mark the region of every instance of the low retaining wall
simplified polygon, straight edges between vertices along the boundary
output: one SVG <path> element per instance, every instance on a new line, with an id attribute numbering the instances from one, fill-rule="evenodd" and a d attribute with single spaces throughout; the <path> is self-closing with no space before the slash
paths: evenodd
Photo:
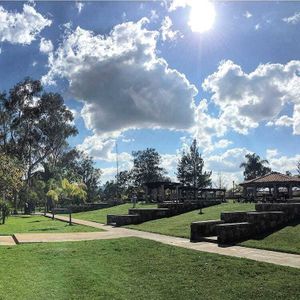
<path id="1" fill-rule="evenodd" d="M 109 203 L 90 203 L 82 205 L 75 205 L 69 206 L 69 207 L 73 213 L 81 212 L 90 211 L 107 208 L 122 204 L 124 202 L 113 202 Z"/>
<path id="2" fill-rule="evenodd" d="M 208 220 L 210 221 L 205 221 L 193 222 L 191 225 L 191 234 L 190 238 L 191 242 L 194 242 L 202 240 L 204 237 L 217 236 L 216 225 L 222 224 L 225 222 L 221 220 Z"/>
<path id="3" fill-rule="evenodd" d="M 131 216 L 128 218 L 125 217 L 128 215 L 107 215 L 107 224 L 117 226 L 121 226 L 125 225 L 142 223 L 148 221 L 166 217 L 170 217 L 194 210 L 207 207 L 222 203 L 218 200 L 214 201 L 212 200 L 208 200 L 201 203 L 200 202 L 178 203 L 162 203 L 158 205 L 158 208 L 135 208 L 129 209 L 128 214 Z"/>
<path id="4" fill-rule="evenodd" d="M 229 244 L 241 241 L 263 234 L 272 232 L 285 226 L 290 222 L 296 220 L 300 221 L 300 203 L 263 203 L 259 204 L 256 204 L 256 211 L 246 212 L 225 212 L 221 213 L 221 223 L 218 224 L 218 220 L 199 222 L 195 222 L 191 224 L 191 241 L 200 241 L 207 236 L 217 235 L 219 243 L 224 244 L 228 243 Z"/>

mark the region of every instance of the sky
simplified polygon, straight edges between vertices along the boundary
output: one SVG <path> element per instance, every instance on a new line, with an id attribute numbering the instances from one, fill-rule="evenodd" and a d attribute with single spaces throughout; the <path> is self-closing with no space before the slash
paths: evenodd
<path id="1" fill-rule="evenodd" d="M 223 1 L 193 0 L 172 0 L 167 1 L 111 1 L 75 2 L 40 1 L 19 2 L 0 1 L 0 91 L 7 91 L 27 76 L 41 80 L 46 91 L 54 91 L 63 95 L 67 106 L 73 113 L 80 134 L 69 140 L 70 144 L 94 157 L 96 165 L 103 170 L 102 183 L 116 176 L 116 148 L 117 144 L 120 170 L 130 169 L 132 165 L 132 151 L 154 148 L 161 154 L 162 164 L 172 179 L 176 179 L 176 165 L 181 154 L 196 138 L 207 170 L 211 170 L 214 185 L 218 186 L 220 178 L 225 186 L 231 186 L 233 180 L 240 183 L 243 179 L 243 171 L 239 166 L 247 153 L 256 153 L 269 161 L 273 171 L 296 173 L 296 166 L 300 156 L 300 1 Z"/>

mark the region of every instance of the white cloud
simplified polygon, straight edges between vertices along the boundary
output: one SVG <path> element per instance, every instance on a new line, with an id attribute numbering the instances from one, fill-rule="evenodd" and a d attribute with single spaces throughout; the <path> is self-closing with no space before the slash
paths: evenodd
<path id="1" fill-rule="evenodd" d="M 281 19 L 285 22 L 289 24 L 291 24 L 295 25 L 299 23 L 300 21 L 300 12 L 297 12 L 292 16 Z"/>
<path id="2" fill-rule="evenodd" d="M 274 121 L 270 121 L 265 125 L 270 126 L 283 126 L 288 127 L 293 126 L 294 122 L 294 119 L 286 115 L 284 115 Z"/>
<path id="3" fill-rule="evenodd" d="M 261 30 L 261 25 L 259 23 L 255 25 L 255 29 L 257 32 L 260 28 Z"/>
<path id="4" fill-rule="evenodd" d="M 212 170 L 217 173 L 220 172 L 236 173 L 240 171 L 241 175 L 243 170 L 239 167 L 241 163 L 245 160 L 245 156 L 246 154 L 252 152 L 245 148 L 231 148 L 233 149 L 229 149 L 220 155 L 209 155 L 211 156 L 206 155 L 204 156 L 204 160 L 206 164 L 206 168 Z"/>
<path id="5" fill-rule="evenodd" d="M 248 11 L 246 11 L 243 15 L 244 17 L 248 19 L 252 17 L 252 14 Z"/>
<path id="6" fill-rule="evenodd" d="M 267 149 L 266 152 L 266 156 L 270 164 L 271 169 L 279 172 L 284 173 L 287 171 L 289 171 L 294 174 L 297 174 L 297 164 L 300 160 L 300 154 L 295 155 L 290 157 L 284 155 L 280 156 L 280 154 L 277 149 Z"/>
<path id="7" fill-rule="evenodd" d="M 214 144 L 214 147 L 217 148 L 227 148 L 230 144 L 231 146 L 232 142 L 226 139 L 222 139 L 220 140 Z"/>
<path id="8" fill-rule="evenodd" d="M 133 138 L 123 138 L 122 141 L 124 143 L 131 143 L 135 141 L 135 139 Z"/>
<path id="9" fill-rule="evenodd" d="M 0 42 L 9 42 L 13 44 L 19 44 L 28 45 L 35 40 L 37 35 L 46 27 L 51 25 L 52 21 L 46 18 L 36 11 L 34 7 L 28 4 L 24 4 L 22 13 L 10 12 L 6 10 L 0 5 Z"/>
<path id="10" fill-rule="evenodd" d="M 156 46 L 159 33 L 145 28 L 148 19 L 144 18 L 136 23 L 130 22 L 121 24 L 114 27 L 109 35 L 103 36 L 77 27 L 75 31 L 67 33 L 64 41 L 54 54 L 49 56 L 49 65 L 50 69 L 47 75 L 43 77 L 43 83 L 50 84 L 57 78 L 62 77 L 68 80 L 71 92 L 76 99 L 83 101 L 84 105 L 82 112 L 86 127 L 92 130 L 99 135 L 109 135 L 134 128 L 160 128 L 180 130 L 186 130 L 194 124 L 194 97 L 197 93 L 196 87 L 189 82 L 184 75 L 175 70 L 170 68 L 165 60 L 157 56 Z"/>
<path id="11" fill-rule="evenodd" d="M 34 68 L 37 64 L 37 62 L 35 61 L 34 62 L 33 60 L 32 65 Z"/>
<path id="12" fill-rule="evenodd" d="M 185 7 L 189 5 L 191 6 L 192 1 L 196 1 L 194 0 L 172 0 L 171 2 L 168 10 L 171 12 L 171 11 L 175 11 L 176 9 L 181 7 Z M 198 1 L 200 0 L 196 0 Z"/>
<path id="13" fill-rule="evenodd" d="M 156 10 L 151 10 L 150 13 L 150 19 L 152 22 L 156 22 L 159 18 L 158 14 L 157 14 Z"/>
<path id="14" fill-rule="evenodd" d="M 85 4 L 82 2 L 76 2 L 75 5 L 78 11 L 78 14 L 80 14 Z"/>
<path id="15" fill-rule="evenodd" d="M 52 40 L 47 40 L 43 38 L 41 38 L 40 43 L 40 49 L 39 47 L 40 52 L 45 53 L 49 53 L 53 51 L 53 45 L 51 41 Z"/>
<path id="16" fill-rule="evenodd" d="M 182 36 L 178 30 L 174 31 L 171 28 L 173 25 L 172 21 L 169 16 L 165 16 L 161 24 L 161 28 L 160 29 L 163 42 L 168 40 L 173 41 Z"/>
<path id="17" fill-rule="evenodd" d="M 228 60 L 222 62 L 219 66 L 218 71 L 207 77 L 202 85 L 204 90 L 212 93 L 211 100 L 219 107 L 220 111 L 218 121 L 218 125 L 223 127 L 223 134 L 230 128 L 239 133 L 243 134 L 247 134 L 251 128 L 255 128 L 259 126 L 260 122 L 275 120 L 287 103 L 288 104 L 294 105 L 294 135 L 299 133 L 297 125 L 300 119 L 297 108 L 300 103 L 300 79 L 297 75 L 297 72 L 300 68 L 300 61 L 291 61 L 285 65 L 281 64 L 265 64 L 259 65 L 253 72 L 246 74 L 241 67 Z"/>
<path id="18" fill-rule="evenodd" d="M 95 135 L 89 136 L 84 139 L 83 143 L 77 146 L 78 149 L 85 152 L 89 155 L 93 157 L 97 160 L 101 160 L 109 162 L 116 162 L 116 140 L 111 138 L 105 138 Z M 122 153 L 118 153 L 118 159 L 120 163 L 126 164 L 126 166 L 130 166 L 131 164 L 132 157 L 129 153 L 125 152 L 120 152 Z"/>

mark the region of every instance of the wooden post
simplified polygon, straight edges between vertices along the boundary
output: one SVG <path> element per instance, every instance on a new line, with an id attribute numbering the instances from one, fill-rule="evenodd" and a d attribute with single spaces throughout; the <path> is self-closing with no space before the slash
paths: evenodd
<path id="1" fill-rule="evenodd" d="M 71 214 L 72 214 L 71 210 L 69 208 L 69 225 L 72 225 L 72 218 Z"/>

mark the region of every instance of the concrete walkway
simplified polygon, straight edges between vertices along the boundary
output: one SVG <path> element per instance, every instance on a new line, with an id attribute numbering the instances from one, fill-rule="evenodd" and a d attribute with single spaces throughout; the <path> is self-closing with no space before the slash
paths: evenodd
<path id="1" fill-rule="evenodd" d="M 90 232 L 68 233 L 45 233 L 23 234 L 16 234 L 15 237 L 18 243 L 52 242 L 78 241 L 89 240 L 112 239 L 124 237 L 137 237 L 151 240 L 166 244 L 194 250 L 241 258 L 251 259 L 252 260 L 297 268 L 300 268 L 300 255 L 250 248 L 235 246 L 225 247 L 221 247 L 214 243 L 205 242 L 191 243 L 188 239 L 169 236 L 158 234 L 111 226 L 89 221 L 76 219 L 72 219 L 73 223 L 76 224 L 88 226 L 105 230 L 105 232 Z M 55 216 L 55 219 L 67 222 L 69 217 L 61 216 Z M 47 214 L 47 218 L 53 215 Z"/>
<path id="2" fill-rule="evenodd" d="M 5 245 L 15 245 L 15 242 L 12 236 L 0 236 L 0 246 Z"/>

